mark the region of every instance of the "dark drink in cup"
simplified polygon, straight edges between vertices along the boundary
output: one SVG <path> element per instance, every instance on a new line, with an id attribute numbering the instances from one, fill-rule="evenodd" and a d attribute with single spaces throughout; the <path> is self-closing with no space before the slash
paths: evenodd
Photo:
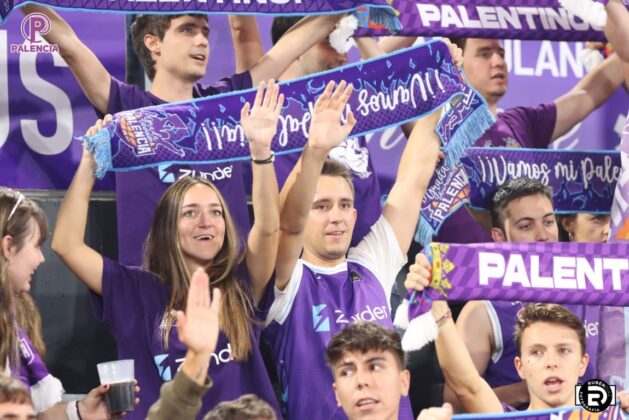
<path id="1" fill-rule="evenodd" d="M 106 395 L 106 400 L 109 412 L 112 413 L 119 413 L 127 411 L 133 411 L 135 406 L 134 403 L 135 396 L 134 391 L 134 382 L 132 381 L 113 383 L 109 384 L 109 390 Z"/>
<path id="2" fill-rule="evenodd" d="M 127 359 L 101 363 L 97 364 L 98 371 L 101 383 L 109 385 L 109 390 L 106 395 L 106 401 L 110 413 L 119 413 L 134 410 L 134 359 Z"/>

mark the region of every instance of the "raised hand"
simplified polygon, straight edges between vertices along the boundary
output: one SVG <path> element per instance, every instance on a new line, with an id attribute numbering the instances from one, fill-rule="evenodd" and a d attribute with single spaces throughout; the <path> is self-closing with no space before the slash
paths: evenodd
<path id="1" fill-rule="evenodd" d="M 356 123 L 353 113 L 350 110 L 347 115 L 347 120 L 345 124 L 341 124 L 341 117 L 351 94 L 353 90 L 352 84 L 348 85 L 345 81 L 341 81 L 338 86 L 334 90 L 335 82 L 331 80 L 326 87 L 323 93 L 317 100 L 315 104 L 309 130 L 309 136 L 308 145 L 313 148 L 322 149 L 328 151 L 342 143 L 351 132 Z"/>
<path id="2" fill-rule="evenodd" d="M 112 115 L 108 114 L 103 118 L 96 121 L 92 126 L 88 128 L 85 134 L 87 136 L 92 136 L 102 129 L 105 124 L 109 122 L 113 119 Z M 83 148 L 82 163 L 87 166 L 92 174 L 96 171 L 96 164 L 93 155 L 87 149 L 86 143 L 84 143 Z"/>
<path id="3" fill-rule="evenodd" d="M 213 295 L 210 303 L 209 280 L 208 276 L 202 268 L 198 268 L 192 275 L 190 287 L 189 289 L 185 314 L 179 310 L 177 313 L 177 328 L 180 341 L 187 346 L 189 350 L 199 354 L 209 355 L 215 351 L 219 332 L 219 316 L 221 301 L 221 294 L 218 288 L 213 289 Z"/>
<path id="4" fill-rule="evenodd" d="M 462 68 L 463 64 L 463 53 L 462 49 L 457 46 L 458 45 L 452 43 L 448 38 L 442 38 L 441 41 L 445 43 L 448 47 L 453 62 L 457 67 Z"/>
<path id="5" fill-rule="evenodd" d="M 264 82 L 260 82 L 252 109 L 248 102 L 244 105 L 241 111 L 241 124 L 249 144 L 252 159 L 265 159 L 270 156 L 272 140 L 276 133 L 278 120 L 280 115 L 284 100 L 284 95 L 279 93 L 279 86 L 271 79 L 265 93 Z"/>
<path id="6" fill-rule="evenodd" d="M 448 420 L 452 419 L 453 411 L 451 404 L 446 402 L 440 407 L 432 407 L 425 409 L 423 409 L 417 419 L 418 420 Z"/>
<path id="7" fill-rule="evenodd" d="M 421 291 L 429 285 L 431 280 L 432 265 L 430 263 L 426 255 L 420 252 L 416 256 L 415 263 L 410 266 L 404 285 L 407 289 L 411 289 Z"/>

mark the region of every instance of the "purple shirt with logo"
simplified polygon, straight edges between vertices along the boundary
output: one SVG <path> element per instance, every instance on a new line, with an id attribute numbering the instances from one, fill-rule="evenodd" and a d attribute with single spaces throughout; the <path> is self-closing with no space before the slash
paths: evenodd
<path id="1" fill-rule="evenodd" d="M 355 192 L 355 204 L 358 214 L 350 246 L 355 246 L 368 233 L 370 228 L 378 219 L 382 212 L 380 186 L 368 148 L 365 137 L 356 137 L 345 141 L 330 152 L 329 156 L 342 162 L 350 169 Z M 300 153 L 291 153 L 275 157 L 275 166 L 279 187 L 283 186 L 290 173 L 300 157 Z"/>
<path id="2" fill-rule="evenodd" d="M 390 289 L 389 284 L 393 284 L 394 277 L 388 281 L 379 278 L 385 271 L 368 261 L 381 247 L 380 258 L 399 270 L 404 260 L 392 230 L 385 219 L 386 229 L 391 230 L 384 237 L 371 231 L 367 236 L 373 245 L 366 251 L 363 243 L 350 250 L 347 262 L 328 268 L 313 266 L 299 259 L 288 285 L 283 292 L 276 291 L 276 299 L 269 312 L 265 334 L 271 344 L 280 380 L 282 395 L 283 413 L 290 419 L 327 420 L 348 418 L 337 404 L 332 386 L 333 376 L 325 361 L 325 352 L 329 340 L 345 326 L 359 320 L 376 322 L 388 328 L 393 329 L 389 305 Z M 412 412 L 408 398 L 401 398 L 399 419 L 413 419 Z M 376 224 L 382 228 L 383 218 Z"/>
<path id="3" fill-rule="evenodd" d="M 522 381 L 514 367 L 514 359 L 517 355 L 514 333 L 518 311 L 524 306 L 522 302 L 485 301 L 487 311 L 493 327 L 494 333 L 495 349 L 485 371 L 484 377 L 492 388 Z M 565 305 L 583 322 L 586 332 L 586 352 L 590 357 L 587 369 L 580 381 L 584 381 L 597 378 L 596 367 L 596 360 L 598 345 L 600 306 L 572 305 Z"/>
<path id="4" fill-rule="evenodd" d="M 117 342 L 118 359 L 135 359 L 135 375 L 141 388 L 140 403 L 133 412 L 127 414 L 126 419 L 144 419 L 151 404 L 159 398 L 159 391 L 163 382 L 173 379 L 185 356 L 186 348 L 178 339 L 176 325 L 170 329 L 168 350 L 164 350 L 160 334 L 164 311 L 169 301 L 170 291 L 154 274 L 136 267 L 128 267 L 103 257 L 103 277 L 102 296 L 92 294 L 92 300 L 97 318 L 109 326 Z M 267 402 L 279 412 L 274 393 L 259 350 L 260 327 L 252 324 L 252 352 L 246 362 L 238 362 L 231 360 L 231 345 L 224 334 L 220 333 L 216 349 L 210 360 L 209 373 L 214 383 L 212 390 L 204 395 L 201 416 L 221 401 L 236 399 L 246 393 L 254 393 Z"/>
<path id="5" fill-rule="evenodd" d="M 551 141 L 556 121 L 556 107 L 553 101 L 536 107 L 518 107 L 506 110 L 496 115 L 496 123 L 486 131 L 480 139 L 474 144 L 478 147 L 511 147 L 534 148 L 546 148 Z M 465 208 L 461 207 L 445 221 L 434 241 L 446 243 L 469 243 L 492 242 L 491 238 L 473 218 Z"/>
<path id="6" fill-rule="evenodd" d="M 163 193 L 172 183 L 182 176 L 189 175 L 205 177 L 212 181 L 222 193 L 234 220 L 244 235 L 251 228 L 241 167 L 249 162 L 232 162 L 215 165 L 161 165 L 156 168 L 149 168 L 125 172 L 116 172 L 116 189 L 119 251 L 119 262 L 128 265 L 141 265 L 143 244 L 148 234 L 157 204 Z M 123 83 L 112 77 L 109 101 L 107 113 L 112 114 L 123 111 L 166 103 L 151 93 L 136 86 Z M 251 88 L 252 84 L 250 73 L 246 72 L 219 81 L 210 86 L 195 85 L 193 93 L 194 97 L 202 97 Z"/>

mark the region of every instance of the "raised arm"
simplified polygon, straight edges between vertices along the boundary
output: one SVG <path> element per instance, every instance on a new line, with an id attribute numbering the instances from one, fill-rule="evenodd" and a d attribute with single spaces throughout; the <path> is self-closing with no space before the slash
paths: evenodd
<path id="1" fill-rule="evenodd" d="M 79 39 L 74 31 L 62 17 L 51 9 L 31 3 L 21 7 L 22 13 L 27 14 L 36 12 L 46 15 L 50 21 L 50 32 L 44 37 L 50 44 L 58 44 L 60 54 L 69 67 L 90 103 L 101 113 L 106 114 L 108 105 L 111 77 L 109 73 L 93 52 Z"/>
<path id="2" fill-rule="evenodd" d="M 487 369 L 490 360 L 495 349 L 493 344 L 495 340 L 493 329 L 485 304 L 481 301 L 471 301 L 466 304 L 460 314 L 456 323 L 456 327 L 464 342 L 468 350 L 479 375 L 483 376 Z M 503 402 L 513 407 L 517 407 L 529 403 L 530 399 L 528 389 L 525 382 L 519 381 L 515 383 L 493 388 L 494 392 L 501 402 Z M 445 396 L 450 396 L 453 394 L 447 394 L 447 387 Z M 451 401 L 447 397 L 446 400 Z"/>
<path id="3" fill-rule="evenodd" d="M 210 293 L 209 278 L 203 269 L 199 268 L 192 274 L 185 313 L 177 312 L 177 328 L 180 341 L 188 347 L 181 369 L 176 375 L 173 381 L 163 384 L 160 390 L 160 399 L 150 407 L 147 420 L 183 418 L 194 418 L 201 409 L 201 399 L 212 383 L 208 378 L 208 368 L 212 354 L 215 350 L 219 333 L 219 316 L 221 300 L 220 289 L 213 289 L 213 297 L 210 302 Z"/>
<path id="4" fill-rule="evenodd" d="M 279 95 L 279 86 L 271 80 L 265 95 L 263 81 L 259 85 L 252 109 L 249 103 L 245 104 L 241 111 L 241 123 L 245 135 L 248 141 L 252 160 L 252 195 L 254 218 L 254 223 L 250 231 L 247 243 L 246 258 L 247 265 L 252 285 L 255 302 L 259 301 L 273 273 L 275 260 L 277 256 L 279 233 L 279 199 L 278 186 L 272 161 L 271 142 L 277 130 L 277 126 L 284 99 L 284 95 Z"/>
<path id="5" fill-rule="evenodd" d="M 435 131 L 435 127 L 440 117 L 440 111 L 432 111 L 434 112 L 414 122 L 408 123 L 403 126 L 405 133 L 412 127 L 408 140 L 401 158 L 396 179 L 383 209 L 383 215 L 392 227 L 403 255 L 407 253 L 411 243 L 423 197 L 435 168 L 439 155 L 440 141 Z M 449 48 L 454 63 L 460 67 L 462 63 L 462 51 L 448 40 L 444 39 Z"/>
<path id="6" fill-rule="evenodd" d="M 436 165 L 440 146 L 440 142 L 435 130 L 435 126 L 440 116 L 439 109 L 431 114 L 416 121 L 401 157 L 396 179 L 383 209 L 383 215 L 393 228 L 401 250 L 403 254 L 407 253 L 415 230 L 421 202 Z"/>
<path id="7" fill-rule="evenodd" d="M 272 78 L 276 79 L 300 56 L 314 45 L 325 37 L 329 35 L 343 15 L 338 13 L 337 15 L 308 16 L 302 19 L 286 32 L 280 39 L 250 70 L 252 80 L 254 85 Z"/>
<path id="8" fill-rule="evenodd" d="M 626 66 L 615 53 L 581 79 L 573 89 L 555 100 L 557 112 L 555 127 L 551 139 L 555 140 L 567 132 L 576 124 L 580 122 L 601 105 L 624 83 Z"/>
<path id="9" fill-rule="evenodd" d="M 497 397 L 484 379 L 480 376 L 464 343 L 454 324 L 446 301 L 434 300 L 432 304 L 432 313 L 439 326 L 439 333 L 436 343 L 437 356 L 446 382 L 456 394 L 467 413 L 492 413 L 503 412 L 504 410 Z M 421 290 L 430 284 L 432 267 L 425 254 L 419 253 L 410 267 L 405 282 L 405 287 Z"/>
<path id="10" fill-rule="evenodd" d="M 84 149 L 81 161 L 70 186 L 60 207 L 51 243 L 52 249 L 68 267 L 89 289 L 98 294 L 102 294 L 103 259 L 99 253 L 87 245 L 84 240 L 86 228 L 90 194 L 95 181 L 93 176 L 95 164 L 92 154 Z M 102 128 L 103 124 L 111 119 L 109 115 L 103 120 L 98 120 L 96 124 L 88 129 L 86 135 L 93 135 Z"/>
<path id="11" fill-rule="evenodd" d="M 245 72 L 250 69 L 264 56 L 264 51 L 258 28 L 256 17 L 251 15 L 230 15 L 228 16 L 234 50 L 236 69 L 237 73 Z"/>
<path id="12" fill-rule="evenodd" d="M 280 200 L 281 213 L 280 218 L 280 242 L 277 259 L 275 285 L 279 290 L 283 290 L 289 282 L 292 272 L 304 246 L 306 222 L 311 208 L 321 170 L 328 153 L 348 136 L 356 123 L 352 112 L 348 112 L 346 124 L 341 124 L 341 117 L 353 88 L 342 81 L 334 91 L 334 82 L 330 82 L 315 104 L 309 130 L 309 137 L 308 142 L 300 158 L 287 179 L 281 193 Z"/>

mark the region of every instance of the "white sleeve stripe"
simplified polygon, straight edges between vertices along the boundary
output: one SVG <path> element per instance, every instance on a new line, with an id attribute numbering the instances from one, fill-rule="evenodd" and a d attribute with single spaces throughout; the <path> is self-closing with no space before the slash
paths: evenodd
<path id="1" fill-rule="evenodd" d="M 291 310 L 299 288 L 303 273 L 303 264 L 299 259 L 296 264 L 288 284 L 284 291 L 274 290 L 275 296 L 274 302 L 269 310 L 265 324 L 266 327 L 274 320 L 280 324 L 283 324 L 286 320 Z"/>
<path id="2" fill-rule="evenodd" d="M 498 363 L 502 355 L 504 345 L 503 340 L 500 324 L 496 311 L 491 302 L 487 301 L 483 301 L 484 304 L 491 323 L 494 337 L 494 347 L 495 349 L 491 357 L 491 358 L 494 363 Z"/>

